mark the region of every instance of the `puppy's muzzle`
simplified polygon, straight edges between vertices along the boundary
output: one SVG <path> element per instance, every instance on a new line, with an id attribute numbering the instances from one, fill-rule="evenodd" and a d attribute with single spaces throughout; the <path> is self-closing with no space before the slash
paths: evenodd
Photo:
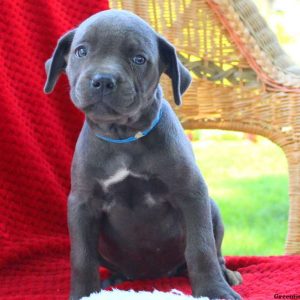
<path id="1" fill-rule="evenodd" d="M 90 86 L 94 93 L 96 93 L 95 92 L 99 94 L 99 96 L 103 96 L 108 95 L 112 93 L 116 90 L 117 84 L 116 80 L 113 75 L 109 74 L 95 74 L 92 78 L 90 82 Z"/>

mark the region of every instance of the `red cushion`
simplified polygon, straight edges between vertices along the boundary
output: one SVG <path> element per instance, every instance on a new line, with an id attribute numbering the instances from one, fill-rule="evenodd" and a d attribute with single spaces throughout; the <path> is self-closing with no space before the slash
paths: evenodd
<path id="1" fill-rule="evenodd" d="M 86 1 L 78 0 L 46 0 L 32 1 L 14 0 L 1 5 L 0 38 L 0 218 L 0 299 L 44 299 L 66 299 L 69 287 L 69 244 L 66 217 L 66 200 L 70 184 L 69 169 L 76 140 L 84 117 L 74 108 L 69 99 L 67 81 L 65 77 L 61 78 L 53 94 L 47 96 L 42 93 L 45 80 L 44 63 L 51 54 L 58 38 L 65 32 L 78 24 L 88 16 L 108 7 L 107 1 L 93 0 Z M 235 288 L 248 299 L 272 299 L 275 293 L 300 293 L 299 273 L 300 257 L 248 258 L 229 258 L 229 264 L 244 274 L 244 284 Z M 186 278 L 124 283 L 119 287 L 151 290 L 154 287 L 166 291 L 175 287 L 190 294 L 190 288 Z"/>
<path id="2" fill-rule="evenodd" d="M 243 284 L 233 287 L 244 299 L 253 300 L 265 300 L 274 299 L 278 295 L 293 295 L 297 294 L 300 299 L 300 256 L 290 256 L 256 257 L 227 257 L 226 259 L 228 267 L 233 270 L 239 270 L 243 277 Z M 118 289 L 131 290 L 129 289 L 151 291 L 154 289 L 167 292 L 174 288 L 175 288 L 189 295 L 191 294 L 191 290 L 189 282 L 187 278 L 180 277 L 178 278 L 165 278 L 158 280 L 149 280 L 130 282 L 125 282 L 117 286 Z M 293 298 L 285 298 L 288 299 L 296 299 L 295 297 Z"/>

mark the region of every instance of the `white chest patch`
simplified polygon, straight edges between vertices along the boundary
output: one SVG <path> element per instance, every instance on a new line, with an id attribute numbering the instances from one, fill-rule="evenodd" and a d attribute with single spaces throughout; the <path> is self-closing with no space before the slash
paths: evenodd
<path id="1" fill-rule="evenodd" d="M 113 185 L 120 183 L 125 180 L 128 176 L 132 176 L 138 179 L 142 179 L 146 181 L 146 183 L 149 179 L 150 178 L 146 175 L 141 174 L 137 174 L 124 167 L 118 170 L 112 175 L 105 179 L 99 180 L 98 181 L 102 187 L 104 191 L 105 192 L 109 192 L 111 187 L 113 192 Z M 144 194 L 143 195 L 139 194 L 141 190 L 137 189 L 137 196 L 141 202 L 139 203 L 143 203 L 145 204 L 149 207 L 153 207 L 159 203 L 162 202 L 160 197 L 156 194 L 155 197 L 145 188 Z M 103 209 L 107 212 L 108 212 L 117 204 L 114 198 L 113 200 L 107 203 L 103 206 Z M 129 189 L 133 188 L 134 190 L 134 187 L 130 186 L 129 185 Z M 135 196 L 133 193 L 133 197 Z M 138 185 L 138 180 L 137 183 Z"/>
<path id="2" fill-rule="evenodd" d="M 101 181 L 101 185 L 103 186 L 104 190 L 107 190 L 109 187 L 110 186 L 115 184 L 119 182 L 122 182 L 127 176 L 131 174 L 131 173 L 128 169 L 124 168 L 123 169 L 119 169 L 116 173 L 109 177 L 108 179 L 104 180 Z"/>

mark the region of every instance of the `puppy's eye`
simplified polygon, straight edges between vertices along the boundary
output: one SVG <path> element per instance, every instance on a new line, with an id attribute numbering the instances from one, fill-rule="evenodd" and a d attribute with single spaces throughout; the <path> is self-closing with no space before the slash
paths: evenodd
<path id="1" fill-rule="evenodd" d="M 80 46 L 76 48 L 75 51 L 75 55 L 78 57 L 83 57 L 87 55 L 87 48 L 83 46 Z"/>
<path id="2" fill-rule="evenodd" d="M 132 58 L 133 63 L 138 65 L 142 65 L 146 62 L 146 58 L 144 56 L 140 55 L 137 55 Z"/>

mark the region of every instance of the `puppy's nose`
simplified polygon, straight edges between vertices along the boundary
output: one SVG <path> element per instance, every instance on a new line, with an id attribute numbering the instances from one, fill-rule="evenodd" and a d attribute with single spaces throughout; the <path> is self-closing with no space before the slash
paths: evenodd
<path id="1" fill-rule="evenodd" d="M 91 80 L 91 86 L 92 88 L 100 91 L 105 95 L 112 93 L 115 90 L 116 86 L 116 81 L 112 75 L 108 74 L 95 74 Z"/>

